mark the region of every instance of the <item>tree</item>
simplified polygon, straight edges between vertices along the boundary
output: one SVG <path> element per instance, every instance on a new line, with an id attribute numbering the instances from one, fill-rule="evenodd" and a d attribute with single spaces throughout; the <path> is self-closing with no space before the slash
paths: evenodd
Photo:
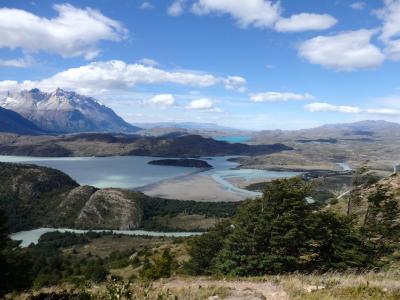
<path id="1" fill-rule="evenodd" d="M 398 201 L 394 197 L 384 186 L 379 186 L 368 198 L 368 205 L 367 212 L 364 219 L 362 230 L 364 238 L 373 249 L 373 253 L 376 259 L 390 254 L 398 248 L 400 241 L 400 209 Z"/>
<path id="2" fill-rule="evenodd" d="M 230 224 L 214 228 L 210 233 L 194 238 L 193 242 L 189 244 L 190 263 L 196 267 L 197 273 L 209 273 L 210 271 L 225 274 L 244 276 L 254 275 L 275 274 L 285 272 L 356 268 L 365 267 L 368 263 L 368 256 L 362 241 L 350 218 L 340 217 L 330 212 L 324 211 L 317 205 L 307 203 L 305 199 L 312 191 L 310 185 L 297 178 L 273 181 L 266 189 L 262 198 L 245 201 L 240 207 L 236 216 L 232 219 Z"/>
<path id="3" fill-rule="evenodd" d="M 208 275 L 213 273 L 212 267 L 214 266 L 213 261 L 223 246 L 223 242 L 226 237 L 233 229 L 230 222 L 225 221 L 218 224 L 207 233 L 197 237 L 192 238 L 189 242 L 188 253 L 190 255 L 190 259 L 184 266 L 185 270 L 191 275 L 208 274 Z"/>
<path id="4" fill-rule="evenodd" d="M 156 280 L 162 278 L 169 278 L 172 274 L 173 271 L 176 266 L 176 263 L 169 250 L 171 249 L 165 248 L 160 258 L 155 258 L 152 264 L 149 260 L 145 260 L 140 274 L 143 280 Z"/>
<path id="5" fill-rule="evenodd" d="M 24 255 L 17 250 L 14 250 L 15 246 L 8 237 L 6 228 L 7 218 L 4 211 L 0 209 L 0 298 L 6 293 L 15 290 L 20 290 L 30 286 L 31 282 L 31 262 L 28 257 Z"/>

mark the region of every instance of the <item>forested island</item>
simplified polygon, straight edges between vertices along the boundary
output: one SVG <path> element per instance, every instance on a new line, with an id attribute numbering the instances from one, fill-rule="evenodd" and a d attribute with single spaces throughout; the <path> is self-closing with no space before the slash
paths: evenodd
<path id="1" fill-rule="evenodd" d="M 203 160 L 195 159 L 162 159 L 158 160 L 154 160 L 147 163 L 152 165 L 171 166 L 186 167 L 197 168 L 212 168 L 214 167 L 207 162 Z"/>

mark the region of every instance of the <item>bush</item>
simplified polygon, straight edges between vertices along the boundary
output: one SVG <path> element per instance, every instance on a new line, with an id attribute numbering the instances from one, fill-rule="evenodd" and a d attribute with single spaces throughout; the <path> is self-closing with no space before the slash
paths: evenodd
<path id="1" fill-rule="evenodd" d="M 156 280 L 162 278 L 169 278 L 172 274 L 173 270 L 175 269 L 177 265 L 175 261 L 171 255 L 170 251 L 167 247 L 163 252 L 160 258 L 156 258 L 152 264 L 146 257 L 144 262 L 143 267 L 140 273 L 141 278 L 145 280 Z"/>

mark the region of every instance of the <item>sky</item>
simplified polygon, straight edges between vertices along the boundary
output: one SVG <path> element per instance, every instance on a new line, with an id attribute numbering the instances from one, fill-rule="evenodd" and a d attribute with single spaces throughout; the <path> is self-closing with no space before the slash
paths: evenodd
<path id="1" fill-rule="evenodd" d="M 328 123 L 351 122 L 368 119 L 400 121 L 400 0 L 283 0 L 279 1 L 257 0 L 117 0 L 85 0 L 57 1 L 1 0 L 0 5 L 0 93 L 36 88 L 49 92 L 59 87 L 97 98 L 131 123 L 174 122 L 201 122 L 252 130 L 308 128 Z"/>

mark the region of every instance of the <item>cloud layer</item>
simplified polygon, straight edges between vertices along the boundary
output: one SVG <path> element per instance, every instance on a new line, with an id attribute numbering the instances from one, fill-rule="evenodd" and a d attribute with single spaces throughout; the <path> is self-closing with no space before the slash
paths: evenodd
<path id="1" fill-rule="evenodd" d="M 318 102 L 312 103 L 306 105 L 305 107 L 308 111 L 313 112 L 329 112 L 350 113 L 354 113 L 358 114 L 359 113 L 379 115 L 400 115 L 400 110 L 396 109 L 388 108 L 381 108 L 363 109 L 357 106 L 343 105 L 335 105 L 327 103 Z"/>
<path id="2" fill-rule="evenodd" d="M 93 94 L 105 91 L 112 90 L 127 89 L 139 84 L 158 84 L 169 83 L 187 86 L 200 87 L 208 87 L 217 85 L 221 85 L 230 90 L 242 90 L 246 82 L 243 78 L 234 76 L 222 77 L 218 77 L 211 74 L 207 74 L 195 72 L 183 71 L 176 72 L 162 69 L 141 64 L 128 64 L 119 60 L 111 60 L 113 61 L 95 62 L 76 68 L 72 68 L 56 74 L 49 78 L 38 81 L 25 81 L 21 83 L 14 81 L 8 81 L 4 86 L 9 87 L 14 86 L 10 89 L 25 89 L 38 88 L 49 91 L 59 87 L 77 91 L 82 93 Z M 0 81 L 0 91 L 2 85 Z"/>
<path id="3" fill-rule="evenodd" d="M 306 104 L 305 108 L 311 112 L 333 112 L 352 113 L 357 113 L 361 111 L 358 107 L 352 106 L 334 105 L 327 103 L 318 102 L 314 103 Z"/>
<path id="4" fill-rule="evenodd" d="M 385 44 L 385 52 L 389 59 L 400 61 L 400 0 L 385 0 L 385 8 L 379 11 L 378 12 L 378 16 L 383 20 L 383 24 L 382 31 L 380 37 L 381 41 Z"/>
<path id="5" fill-rule="evenodd" d="M 12 59 L 6 60 L 0 59 L 0 66 L 7 67 L 25 68 L 29 67 L 34 63 L 34 59 L 30 56 L 24 56 L 26 57 L 16 59 Z"/>
<path id="6" fill-rule="evenodd" d="M 293 15 L 288 18 L 281 18 L 275 25 L 275 29 L 280 32 L 299 32 L 313 30 L 325 30 L 330 28 L 334 26 L 338 21 L 333 17 L 329 15 L 325 14 L 319 15 L 320 14 L 304 13 L 299 13 L 301 14 Z"/>
<path id="7" fill-rule="evenodd" d="M 25 51 L 33 53 L 38 51 L 42 51 L 59 54 L 63 57 L 68 57 L 83 56 L 87 59 L 92 59 L 98 55 L 100 51 L 97 46 L 100 40 L 119 41 L 125 38 L 127 31 L 122 24 L 105 16 L 100 12 L 90 8 L 80 9 L 68 4 L 53 5 L 55 10 L 59 15 L 51 19 L 40 17 L 24 10 L 18 9 L 0 8 L 0 48 L 6 48 L 13 49 L 20 48 Z"/>
<path id="8" fill-rule="evenodd" d="M 300 94 L 292 93 L 270 92 L 266 92 L 264 93 L 258 93 L 252 94 L 250 95 L 250 99 L 254 102 L 284 102 L 292 100 L 312 100 L 316 98 L 310 94 Z"/>
<path id="9" fill-rule="evenodd" d="M 282 8 L 279 1 L 259 0 L 197 0 L 192 6 L 192 12 L 198 15 L 219 14 L 226 14 L 231 16 L 239 26 L 244 28 L 251 26 L 259 28 L 274 28 L 278 31 L 283 32 L 298 32 L 312 30 L 324 30 L 330 28 L 336 24 L 337 20 L 332 16 L 325 14 L 302 13 L 291 16 L 287 18 L 282 17 Z"/>
<path id="10" fill-rule="evenodd" d="M 168 7 L 167 11 L 168 15 L 173 16 L 180 16 L 184 11 L 186 3 L 186 0 L 176 0 Z"/>

